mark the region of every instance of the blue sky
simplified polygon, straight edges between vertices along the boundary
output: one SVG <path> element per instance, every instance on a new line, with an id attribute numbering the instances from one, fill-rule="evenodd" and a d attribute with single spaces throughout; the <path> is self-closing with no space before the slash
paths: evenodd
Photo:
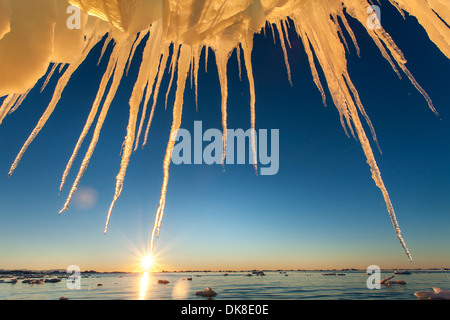
<path id="1" fill-rule="evenodd" d="M 383 7 L 382 23 L 409 60 L 407 66 L 432 99 L 441 116 L 437 118 L 408 79 L 399 80 L 370 39 L 357 24 L 353 24 L 362 51 L 359 59 L 353 47 L 348 57 L 349 73 L 376 130 L 383 154 L 373 148 L 414 263 L 409 263 L 396 238 L 380 191 L 373 181 L 359 142 L 346 136 L 339 122 L 339 116 L 327 91 L 328 107 L 324 107 L 313 81 L 301 41 L 291 34 L 292 49 L 288 50 L 294 87 L 289 86 L 281 48 L 268 36 L 256 35 L 253 64 L 256 87 L 257 129 L 280 129 L 280 170 L 275 176 L 256 176 L 251 165 L 228 165 L 224 173 L 220 165 L 183 165 L 171 167 L 166 208 L 160 238 L 155 242 L 159 267 L 168 269 L 336 268 L 365 267 L 374 264 L 384 267 L 448 267 L 450 263 L 450 203 L 448 195 L 450 191 L 450 100 L 446 75 L 450 74 L 450 62 L 427 38 L 424 31 L 412 17 L 404 21 L 395 9 Z M 58 199 L 58 188 L 62 173 L 80 133 L 95 96 L 106 59 L 97 67 L 99 46 L 74 75 L 51 119 L 28 150 L 12 178 L 6 177 L 10 165 L 50 100 L 56 77 L 41 95 L 37 86 L 18 110 L 6 118 L 0 129 L 0 172 L 5 172 L 0 181 L 0 268 L 63 268 L 74 264 L 86 269 L 132 271 L 146 247 L 158 204 L 162 179 L 162 163 L 170 130 L 174 93 L 170 94 L 168 110 L 164 110 L 164 93 L 159 100 L 147 147 L 133 154 L 126 178 L 124 191 L 114 210 L 108 235 L 103 234 L 106 215 L 114 193 L 115 179 L 120 163 L 120 152 L 128 119 L 128 101 L 137 73 L 138 62 L 134 61 L 128 77 L 124 78 L 103 129 L 97 148 L 81 183 L 80 190 L 96 190 L 96 202 L 88 209 L 73 203 L 67 212 L 58 216 L 87 146 L 86 141 L 62 194 Z M 199 83 L 199 111 L 195 110 L 194 90 L 186 90 L 182 128 L 190 129 L 195 121 L 202 120 L 204 129 L 221 128 L 220 93 L 214 58 L 211 54 L 207 73 L 201 68 Z M 236 58 L 234 54 L 229 61 L 228 127 L 247 130 L 250 124 L 249 94 L 246 76 L 239 82 Z M 162 86 L 167 89 L 168 76 Z"/>

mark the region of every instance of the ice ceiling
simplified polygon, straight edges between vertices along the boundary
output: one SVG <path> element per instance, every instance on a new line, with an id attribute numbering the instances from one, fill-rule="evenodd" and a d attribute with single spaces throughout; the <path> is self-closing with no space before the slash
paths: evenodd
<path id="1" fill-rule="evenodd" d="M 145 43 L 138 77 L 129 101 L 129 118 L 120 167 L 116 180 L 116 190 L 107 218 L 105 233 L 108 227 L 114 205 L 121 194 L 130 157 L 140 143 L 146 144 L 163 75 L 166 70 L 170 72 L 171 78 L 166 97 L 172 85 L 176 85 L 176 95 L 173 110 L 172 134 L 180 128 L 183 108 L 183 96 L 188 76 L 193 82 L 197 93 L 198 74 L 200 57 L 211 49 L 215 54 L 221 89 L 222 101 L 221 105 L 223 132 L 227 127 L 227 64 L 232 52 L 237 49 L 240 69 L 243 62 L 248 77 L 250 94 L 249 107 L 251 111 L 250 126 L 256 128 L 255 102 L 256 98 L 251 58 L 254 34 L 264 31 L 266 27 L 276 29 L 285 60 L 287 76 L 291 77 L 287 52 L 290 45 L 287 29 L 294 30 L 303 43 L 314 81 L 325 103 L 325 87 L 319 78 L 318 67 L 323 71 L 325 81 L 335 106 L 339 110 L 341 124 L 347 135 L 356 137 L 360 142 L 376 184 L 382 192 L 397 237 L 408 258 L 412 259 L 401 234 L 393 207 L 376 162 L 369 139 L 363 127 L 362 120 L 368 124 L 373 140 L 377 144 L 375 131 L 364 109 L 355 86 L 347 70 L 345 30 L 359 53 L 356 37 L 349 24 L 349 16 L 359 21 L 399 78 L 404 74 L 423 96 L 431 109 L 437 114 L 431 100 L 406 67 L 407 60 L 383 27 L 369 23 L 374 16 L 370 6 L 377 3 L 364 0 L 107 0 L 0 0 L 0 96 L 4 96 L 0 111 L 0 123 L 18 108 L 29 92 L 43 76 L 45 86 L 58 68 L 62 72 L 50 103 L 12 164 L 9 174 L 13 173 L 28 147 L 49 119 L 71 77 L 97 43 L 104 41 L 102 54 L 112 41 L 114 46 L 89 115 L 62 177 L 60 191 L 62 191 L 75 159 L 88 133 L 93 130 L 89 145 L 61 213 L 67 209 L 94 152 L 103 124 L 122 78 L 126 72 L 139 44 Z M 402 15 L 409 14 L 416 17 L 431 39 L 446 57 L 450 58 L 450 8 L 448 0 L 388 0 L 383 4 L 395 6 Z M 171 156 L 175 141 L 169 141 L 163 165 L 164 175 L 160 200 L 151 239 L 159 234 L 165 206 Z M 80 28 L 68 29 L 68 8 L 72 4 L 81 9 Z M 226 150 L 226 133 L 222 141 Z"/>

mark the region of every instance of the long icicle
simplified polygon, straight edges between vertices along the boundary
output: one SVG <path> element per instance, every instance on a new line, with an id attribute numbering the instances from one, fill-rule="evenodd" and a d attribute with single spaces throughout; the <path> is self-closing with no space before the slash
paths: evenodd
<path id="1" fill-rule="evenodd" d="M 193 75 L 194 79 L 195 95 L 196 110 L 198 113 L 198 77 L 200 65 L 200 59 L 202 51 L 202 46 L 198 46 L 194 52 L 193 51 L 194 59 Z"/>
<path id="2" fill-rule="evenodd" d="M 68 68 L 59 80 L 54 92 L 52 99 L 49 105 L 35 127 L 18 154 L 13 163 L 9 171 L 8 176 L 12 175 L 27 149 L 32 142 L 42 129 L 53 112 L 55 108 L 61 97 L 62 93 L 64 89 L 67 85 L 72 75 L 86 58 L 90 51 L 94 46 L 97 42 L 93 40 L 98 35 L 95 28 L 82 54 L 74 58 L 74 61 L 72 61 Z"/>
<path id="3" fill-rule="evenodd" d="M 227 68 L 227 64 L 229 57 L 229 53 L 218 50 L 216 53 L 216 62 L 218 70 L 218 73 L 220 84 L 222 100 L 221 102 L 222 124 L 223 132 L 222 136 L 223 142 L 222 165 L 223 167 L 225 163 L 226 154 L 227 138 L 227 107 L 228 91 Z"/>
<path id="4" fill-rule="evenodd" d="M 394 209 L 387 190 L 381 177 L 380 171 L 378 167 L 369 142 L 362 125 L 359 119 L 357 110 L 353 103 L 349 103 L 348 105 L 351 113 L 353 122 L 355 126 L 358 137 L 361 144 L 371 170 L 372 177 L 378 187 L 382 192 L 388 211 L 392 223 L 397 237 L 405 253 L 410 261 L 412 262 L 412 257 L 401 234 L 401 232 L 396 216 Z"/>
<path id="5" fill-rule="evenodd" d="M 143 61 L 139 73 L 139 77 L 143 77 L 145 80 L 147 89 L 146 90 L 145 98 L 140 122 L 138 132 L 135 143 L 134 151 L 136 151 L 138 147 L 141 134 L 147 111 L 148 102 L 153 91 L 153 86 L 159 70 L 159 66 L 161 58 L 162 34 L 162 29 L 159 21 L 150 28 L 150 34 L 148 42 L 144 50 Z M 143 81 L 138 78 L 136 84 Z M 142 86 L 142 96 L 144 89 Z"/>
<path id="6" fill-rule="evenodd" d="M 161 195 L 158 208 L 156 213 L 154 225 L 151 237 L 150 251 L 152 254 L 154 237 L 159 237 L 159 233 L 164 212 L 169 176 L 169 168 L 172 157 L 172 153 L 175 143 L 177 133 L 181 125 L 183 106 L 183 99 L 187 76 L 189 69 L 189 63 L 191 59 L 191 50 L 189 46 L 181 45 L 180 54 L 178 61 L 178 73 L 177 88 L 174 106 L 173 109 L 173 121 L 170 134 L 170 139 L 168 143 L 163 164 L 163 168 L 164 176 L 161 191 Z"/>
<path id="7" fill-rule="evenodd" d="M 61 194 L 65 184 L 68 175 L 82 145 L 86 136 L 90 129 L 98 112 L 99 107 L 102 100 L 104 96 L 106 88 L 112 76 L 114 69 L 116 65 L 117 55 L 117 49 L 115 48 L 112 53 L 106 70 L 103 76 L 93 104 L 85 124 L 70 158 L 63 173 L 61 181 L 59 190 L 59 194 Z"/>
<path id="8" fill-rule="evenodd" d="M 277 21 L 276 26 L 278 32 L 281 45 L 283 51 L 284 59 L 286 67 L 288 78 L 290 85 L 293 86 L 291 74 L 291 71 L 288 58 L 288 55 L 285 42 L 284 35 L 284 31 L 282 25 L 283 24 L 279 21 Z"/>
<path id="9" fill-rule="evenodd" d="M 180 47 L 179 49 L 180 44 L 174 44 L 173 46 L 173 50 L 171 62 L 169 66 L 169 67 L 171 74 L 171 75 L 168 88 L 166 93 L 165 104 L 165 109 L 167 110 L 168 99 L 171 89 L 173 82 L 174 77 L 175 75 L 175 71 L 177 67 L 177 63 L 179 54 Z"/>
<path id="10" fill-rule="evenodd" d="M 154 115 L 155 110 L 162 80 L 167 63 L 169 55 L 169 52 L 167 48 L 163 51 L 163 52 L 159 70 L 158 77 L 153 94 L 153 104 L 151 109 L 151 113 L 148 121 L 145 133 L 145 135 L 143 143 L 143 148 L 147 143 L 150 129 Z"/>
<path id="11" fill-rule="evenodd" d="M 325 91 L 324 90 L 314 61 L 314 57 L 313 53 L 311 49 L 311 45 L 307 36 L 303 29 L 301 27 L 300 23 L 298 23 L 294 18 L 294 25 L 295 29 L 301 40 L 303 44 L 304 49 L 307 55 L 311 71 L 313 78 L 313 80 L 321 95 L 324 106 L 327 106 L 326 99 Z"/>
<path id="12" fill-rule="evenodd" d="M 87 152 L 82 162 L 81 166 L 64 205 L 59 214 L 67 210 L 75 192 L 85 171 L 86 170 L 97 144 L 103 124 L 107 115 L 108 111 L 122 78 L 126 64 L 128 60 L 128 55 L 122 54 L 131 49 L 133 42 L 131 38 L 127 38 L 124 43 L 117 44 L 119 50 L 116 67 L 114 74 L 112 83 L 99 116 L 97 122 L 92 139 Z"/>
<path id="13" fill-rule="evenodd" d="M 256 176 L 257 174 L 257 164 L 256 141 L 255 129 L 256 125 L 256 114 L 255 105 L 256 101 L 255 92 L 255 86 L 251 59 L 251 55 L 253 47 L 253 41 L 252 36 L 247 37 L 246 40 L 242 44 L 244 59 L 247 72 L 247 75 L 249 83 L 250 96 L 251 130 L 251 144 L 253 159 L 253 164 Z"/>
<path id="14" fill-rule="evenodd" d="M 141 104 L 146 84 L 148 83 L 147 91 L 150 91 L 153 86 L 153 82 L 157 72 L 158 66 L 161 41 L 161 29 L 158 22 L 151 27 L 150 33 L 150 37 L 144 51 L 143 59 L 137 81 L 136 81 L 129 103 L 130 107 L 129 118 L 127 129 L 127 134 L 125 138 L 121 163 L 119 172 L 116 178 L 116 187 L 114 197 L 109 209 L 106 221 L 104 233 L 106 233 L 108 229 L 112 212 L 116 202 L 121 195 L 123 188 L 125 176 L 133 150 L 133 146 L 135 141 L 136 128 L 140 104 Z M 151 80 L 149 83 L 149 77 Z"/>

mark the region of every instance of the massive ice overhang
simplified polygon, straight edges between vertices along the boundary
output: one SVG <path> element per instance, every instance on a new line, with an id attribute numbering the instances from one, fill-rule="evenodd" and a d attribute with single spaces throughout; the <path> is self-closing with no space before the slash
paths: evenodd
<path id="1" fill-rule="evenodd" d="M 319 76 L 318 67 L 322 69 L 328 90 L 339 113 L 341 123 L 347 134 L 357 137 L 360 141 L 375 182 L 382 192 L 397 236 L 407 256 L 411 259 L 396 219 L 395 213 L 360 118 L 362 116 L 369 126 L 376 144 L 376 134 L 347 70 L 345 29 L 359 54 L 357 40 L 346 18 L 350 16 L 360 22 L 379 49 L 383 56 L 399 76 L 405 74 L 422 94 L 432 110 L 437 113 L 430 99 L 406 67 L 407 60 L 382 25 L 374 27 L 372 2 L 364 0 L 102 0 L 68 0 L 81 9 L 79 30 L 67 28 L 67 9 L 69 5 L 65 0 L 0 0 L 0 96 L 6 96 L 0 108 L 0 124 L 8 114 L 17 109 L 38 80 L 47 73 L 47 82 L 58 67 L 64 71 L 57 84 L 51 102 L 19 153 L 10 170 L 12 175 L 26 150 L 50 117 L 72 75 L 98 42 L 104 41 L 104 47 L 113 40 L 115 45 L 88 118 L 62 178 L 61 191 L 80 147 L 96 119 L 93 136 L 63 210 L 67 209 L 93 154 L 107 113 L 123 75 L 139 43 L 146 41 L 139 73 L 129 104 L 130 113 L 120 169 L 117 179 L 116 190 L 107 218 L 106 231 L 114 204 L 121 194 L 130 157 L 139 144 L 141 135 L 145 132 L 144 145 L 146 141 L 161 83 L 162 75 L 168 67 L 171 71 L 171 85 L 176 76 L 176 97 L 173 109 L 172 134 L 180 128 L 185 84 L 189 73 L 197 87 L 200 56 L 211 48 L 215 53 L 222 95 L 222 122 L 225 133 L 227 125 L 227 103 L 228 91 L 227 64 L 232 51 L 237 50 L 240 65 L 242 55 L 249 82 L 250 93 L 251 127 L 255 129 L 256 121 L 255 106 L 256 98 L 251 59 L 254 34 L 262 31 L 267 26 L 278 30 L 279 42 L 284 53 L 287 77 L 291 78 L 287 50 L 290 45 L 287 29 L 292 28 L 302 40 L 314 81 L 325 102 L 324 86 Z M 446 56 L 450 59 L 450 7 L 447 0 L 389 0 L 401 13 L 415 16 L 432 40 Z M 173 141 L 169 141 L 164 162 L 164 178 L 159 207 L 156 215 L 152 238 L 159 232 L 164 211 Z M 148 108 L 151 96 L 153 100 L 152 107 Z M 173 45 L 173 54 L 169 49 Z M 226 139 L 224 134 L 224 152 Z"/>

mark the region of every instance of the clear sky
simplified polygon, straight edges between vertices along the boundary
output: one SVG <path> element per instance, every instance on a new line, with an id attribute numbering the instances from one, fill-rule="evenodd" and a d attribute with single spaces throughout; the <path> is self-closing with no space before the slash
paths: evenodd
<path id="1" fill-rule="evenodd" d="M 361 50 L 361 59 L 352 46 L 348 57 L 349 73 L 376 130 L 383 154 L 373 147 L 385 183 L 388 189 L 406 242 L 414 259 L 411 265 L 396 238 L 381 192 L 375 185 L 359 142 L 346 136 L 340 124 L 338 113 L 327 92 L 328 107 L 323 106 L 320 94 L 315 86 L 301 41 L 294 34 L 290 35 L 292 47 L 288 52 L 294 87 L 289 86 L 281 46 L 273 43 L 272 34 L 255 36 L 253 63 L 256 86 L 257 129 L 280 129 L 280 170 L 275 176 L 255 176 L 252 165 L 229 165 L 223 170 L 220 165 L 172 165 L 165 213 L 160 238 L 155 242 L 159 267 L 166 270 L 191 269 L 364 268 L 373 264 L 388 268 L 450 267 L 450 105 L 449 86 L 450 62 L 427 37 L 414 18 L 403 19 L 395 9 L 383 7 L 382 23 L 408 58 L 408 67 L 433 100 L 441 117 L 436 117 L 407 78 L 400 81 L 362 28 L 353 22 Z M 17 111 L 5 119 L 0 129 L 0 202 L 0 269 L 21 268 L 35 269 L 62 268 L 77 264 L 83 269 L 132 271 L 148 244 L 149 236 L 158 204 L 162 179 L 162 163 L 170 130 L 174 92 L 170 96 L 168 110 L 164 110 L 164 93 L 158 104 L 147 147 L 134 153 L 127 174 L 124 191 L 114 210 L 108 235 L 103 234 L 105 219 L 113 194 L 120 163 L 120 152 L 128 119 L 128 101 L 137 73 L 138 61 L 134 61 L 128 77 L 124 78 L 103 129 L 96 151 L 82 180 L 78 195 L 67 212 L 58 216 L 87 146 L 88 139 L 73 168 L 65 190 L 58 199 L 60 179 L 93 102 L 106 60 L 96 67 L 100 47 L 97 47 L 73 77 L 51 119 L 28 150 L 12 178 L 6 178 L 11 163 L 49 102 L 56 82 L 56 76 L 43 93 L 39 93 L 40 82 Z M 220 91 L 214 57 L 210 54 L 207 74 L 201 67 L 199 82 L 199 111 L 195 110 L 194 90 L 186 89 L 182 127 L 191 130 L 195 120 L 203 120 L 203 128 L 221 128 Z M 236 54 L 229 61 L 228 127 L 247 130 L 250 126 L 249 91 L 246 77 L 239 81 Z M 163 85 L 167 89 L 168 75 Z"/>

